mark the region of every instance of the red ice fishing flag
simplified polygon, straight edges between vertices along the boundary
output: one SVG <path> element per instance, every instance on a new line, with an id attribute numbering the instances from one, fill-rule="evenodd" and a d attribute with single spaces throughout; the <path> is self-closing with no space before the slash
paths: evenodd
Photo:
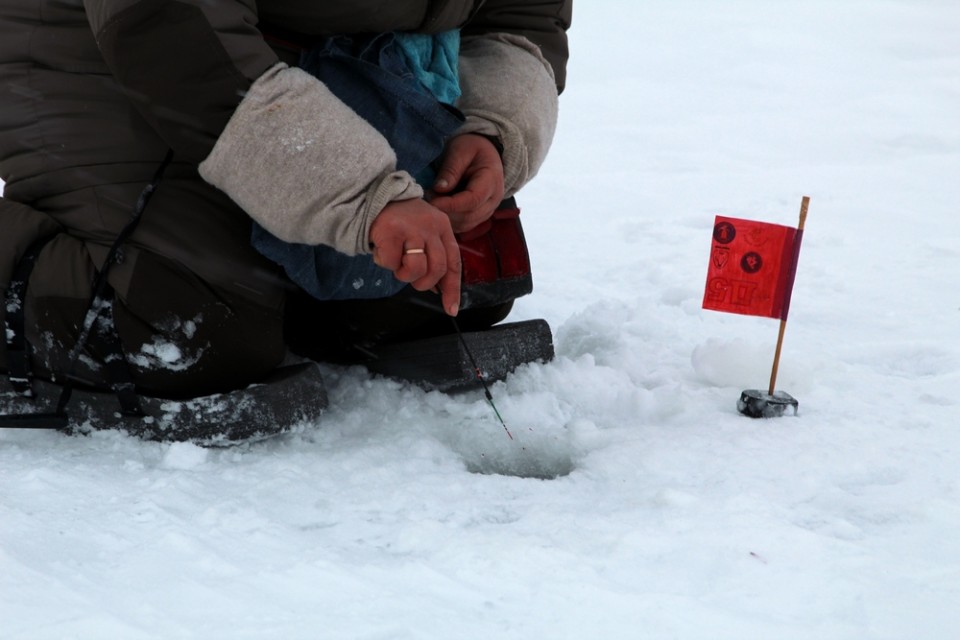
<path id="1" fill-rule="evenodd" d="M 797 266 L 802 230 L 775 224 L 725 217 L 716 215 L 703 305 L 705 309 L 786 320 Z"/>

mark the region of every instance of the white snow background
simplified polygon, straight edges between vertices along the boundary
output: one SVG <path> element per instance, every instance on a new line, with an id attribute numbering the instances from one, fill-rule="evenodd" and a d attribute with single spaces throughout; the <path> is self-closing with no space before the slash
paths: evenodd
<path id="1" fill-rule="evenodd" d="M 553 152 L 537 180 L 522 193 L 523 218 L 534 260 L 535 294 L 519 301 L 513 318 L 545 317 L 555 330 L 558 358 L 550 364 L 527 366 L 491 390 L 516 439 L 510 442 L 480 393 L 450 398 L 348 370 L 329 369 L 331 408 L 320 423 L 272 441 L 223 450 L 143 442 L 112 431 L 81 437 L 18 431 L 0 432 L 0 638 L 86 638 L 608 639 L 960 639 L 960 43 L 960 4 L 945 0 L 672 1 L 590 0 L 576 6 L 568 87 Z M 800 416 L 754 421 L 736 414 L 740 390 L 767 386 L 778 322 L 702 310 L 701 303 L 715 213 L 795 226 L 803 194 L 811 203 L 778 386 L 800 400 Z"/>

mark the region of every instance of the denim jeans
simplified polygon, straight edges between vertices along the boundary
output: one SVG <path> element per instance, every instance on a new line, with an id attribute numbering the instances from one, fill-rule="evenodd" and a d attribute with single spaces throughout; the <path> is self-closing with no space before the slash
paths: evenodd
<path id="1" fill-rule="evenodd" d="M 439 157 L 446 141 L 462 123 L 463 118 L 456 110 L 437 101 L 418 81 L 414 72 L 409 68 L 393 34 L 383 34 L 371 37 L 336 36 L 324 39 L 319 45 L 302 55 L 300 66 L 323 82 L 334 94 L 375 128 L 387 139 L 397 156 L 397 168 L 415 176 L 422 184 L 432 179 L 431 163 Z M 348 256 L 330 247 L 290 243 L 278 239 L 258 225 L 254 225 L 252 244 L 261 253 L 283 267 L 290 279 L 317 300 L 338 300 L 387 297 L 397 293 L 407 285 L 395 279 L 391 272 L 374 264 L 371 255 Z"/>

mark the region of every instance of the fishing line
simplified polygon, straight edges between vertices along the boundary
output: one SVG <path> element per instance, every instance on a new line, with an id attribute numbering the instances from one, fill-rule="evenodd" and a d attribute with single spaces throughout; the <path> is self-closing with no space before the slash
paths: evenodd
<path id="1" fill-rule="evenodd" d="M 460 342 L 464 349 L 475 372 L 476 376 L 482 387 L 486 398 L 491 407 L 510 440 L 514 439 L 511 433 L 496 406 L 488 385 L 473 355 L 457 322 L 455 317 L 449 316 Z"/>

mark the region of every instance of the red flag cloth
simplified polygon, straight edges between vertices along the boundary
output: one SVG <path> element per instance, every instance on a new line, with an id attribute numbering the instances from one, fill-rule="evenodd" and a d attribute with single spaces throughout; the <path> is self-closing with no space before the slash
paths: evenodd
<path id="1" fill-rule="evenodd" d="M 705 309 L 748 315 L 787 319 L 802 231 L 794 228 L 768 223 L 716 216 L 703 305 Z"/>

